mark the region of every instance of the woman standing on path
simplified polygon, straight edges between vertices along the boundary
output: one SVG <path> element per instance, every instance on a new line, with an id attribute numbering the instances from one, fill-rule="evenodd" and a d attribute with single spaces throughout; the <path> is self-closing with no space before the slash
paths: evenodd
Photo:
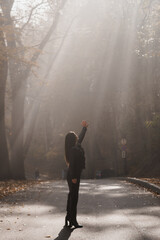
<path id="1" fill-rule="evenodd" d="M 77 136 L 74 132 L 70 132 L 66 135 L 65 142 L 65 157 L 68 168 L 67 176 L 67 180 L 69 188 L 69 191 L 67 203 L 67 214 L 65 220 L 65 226 L 79 228 L 84 227 L 80 225 L 79 225 L 76 218 L 77 214 L 78 193 L 79 191 L 80 178 L 82 170 L 85 168 L 85 156 L 83 148 L 82 149 L 81 144 L 84 138 L 88 125 L 86 121 L 82 121 L 82 123 L 81 123 L 83 127 L 81 132 L 79 136 Z"/>

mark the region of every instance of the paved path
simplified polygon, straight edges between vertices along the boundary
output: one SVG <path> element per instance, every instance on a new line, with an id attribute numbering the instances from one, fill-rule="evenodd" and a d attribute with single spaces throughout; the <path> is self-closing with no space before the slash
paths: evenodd
<path id="1" fill-rule="evenodd" d="M 59 240 L 136 240 L 160 240 L 160 198 L 158 198 L 151 193 L 130 183 L 117 180 L 106 179 L 104 180 L 84 180 L 81 182 L 80 193 L 78 208 L 78 219 L 79 223 L 85 226 L 81 229 L 70 230 L 62 227 L 64 226 L 65 208 L 68 189 L 65 181 L 47 182 L 36 186 L 26 191 L 17 193 L 0 201 L 0 240 L 42 240 L 46 239 Z"/>

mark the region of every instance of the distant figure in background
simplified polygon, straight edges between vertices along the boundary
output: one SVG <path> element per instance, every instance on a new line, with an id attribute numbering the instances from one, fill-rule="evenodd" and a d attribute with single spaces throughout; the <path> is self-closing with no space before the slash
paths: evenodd
<path id="1" fill-rule="evenodd" d="M 38 180 L 39 178 L 39 171 L 37 167 L 35 170 L 35 179 Z"/>
<path id="2" fill-rule="evenodd" d="M 88 124 L 86 121 L 82 121 L 81 125 L 83 126 L 82 130 L 79 136 L 79 138 L 74 132 L 70 132 L 66 135 L 65 140 L 65 157 L 68 168 L 67 175 L 67 180 L 69 188 L 69 191 L 67 203 L 67 214 L 65 220 L 65 226 L 70 227 L 74 226 L 76 228 L 80 228 L 84 226 L 79 225 L 76 218 L 77 216 L 77 209 L 78 197 L 80 181 L 81 172 L 85 167 L 85 156 L 83 148 L 82 149 L 81 144 L 84 138 L 85 134 L 87 130 Z"/>

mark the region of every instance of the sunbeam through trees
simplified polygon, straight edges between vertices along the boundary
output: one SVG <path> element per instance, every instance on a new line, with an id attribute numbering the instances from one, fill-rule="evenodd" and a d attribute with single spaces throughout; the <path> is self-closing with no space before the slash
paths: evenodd
<path id="1" fill-rule="evenodd" d="M 35 169 L 38 168 L 41 176 L 49 178 L 61 178 L 62 172 L 66 168 L 64 158 L 64 139 L 67 132 L 71 130 L 79 132 L 81 119 L 86 119 L 90 126 L 85 140 L 86 162 L 86 169 L 83 174 L 83 178 L 93 178 L 97 176 L 98 171 L 104 172 L 104 176 L 129 176 L 158 177 L 160 173 L 160 75 L 159 63 L 160 59 L 160 2 L 155 0 L 40 0 L 31 1 L 9 0 L 0 0 L 0 180 L 34 178 Z M 121 142 L 123 137 L 127 142 L 124 147 Z M 126 163 L 124 161 L 122 151 L 124 151 Z"/>

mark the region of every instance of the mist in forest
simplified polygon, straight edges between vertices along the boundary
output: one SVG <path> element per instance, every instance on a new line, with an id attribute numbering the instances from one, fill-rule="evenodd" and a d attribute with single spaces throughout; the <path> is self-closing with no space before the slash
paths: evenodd
<path id="1" fill-rule="evenodd" d="M 16 0 L 10 13 L 14 21 L 17 39 L 16 45 L 21 57 L 23 51 L 22 72 L 26 75 L 25 83 L 22 76 L 19 85 L 15 88 L 12 80 L 13 60 L 15 68 L 19 62 L 11 57 L 9 63 L 10 71 L 7 79 L 6 108 L 6 117 L 5 117 L 9 157 L 15 160 L 10 160 L 12 168 L 15 169 L 16 150 L 23 146 L 23 157 L 25 175 L 29 178 L 33 177 L 36 167 L 40 172 L 41 176 L 48 176 L 52 178 L 61 178 L 62 169 L 66 169 L 64 158 L 64 147 L 65 135 L 70 131 L 74 131 L 78 134 L 81 129 L 81 121 L 85 120 L 90 124 L 83 144 L 86 154 L 86 168 L 82 177 L 91 178 L 96 177 L 97 171 L 107 170 L 108 176 L 147 176 L 151 175 L 158 176 L 160 168 L 159 158 L 160 152 L 159 148 L 160 118 L 159 99 L 160 89 L 159 78 L 160 74 L 159 67 L 159 43 L 160 39 L 159 24 L 160 3 L 158 1 L 140 0 L 135 1 L 129 0 L 79 0 L 57 1 L 52 0 L 36 1 L 27 3 Z M 17 106 L 22 102 L 18 96 L 24 95 L 24 106 Z M 14 88 L 16 92 L 12 101 L 10 95 L 14 94 Z M 16 108 L 15 117 L 12 111 Z M 22 115 L 21 121 L 16 120 Z M 125 137 L 126 143 L 121 143 Z"/>

